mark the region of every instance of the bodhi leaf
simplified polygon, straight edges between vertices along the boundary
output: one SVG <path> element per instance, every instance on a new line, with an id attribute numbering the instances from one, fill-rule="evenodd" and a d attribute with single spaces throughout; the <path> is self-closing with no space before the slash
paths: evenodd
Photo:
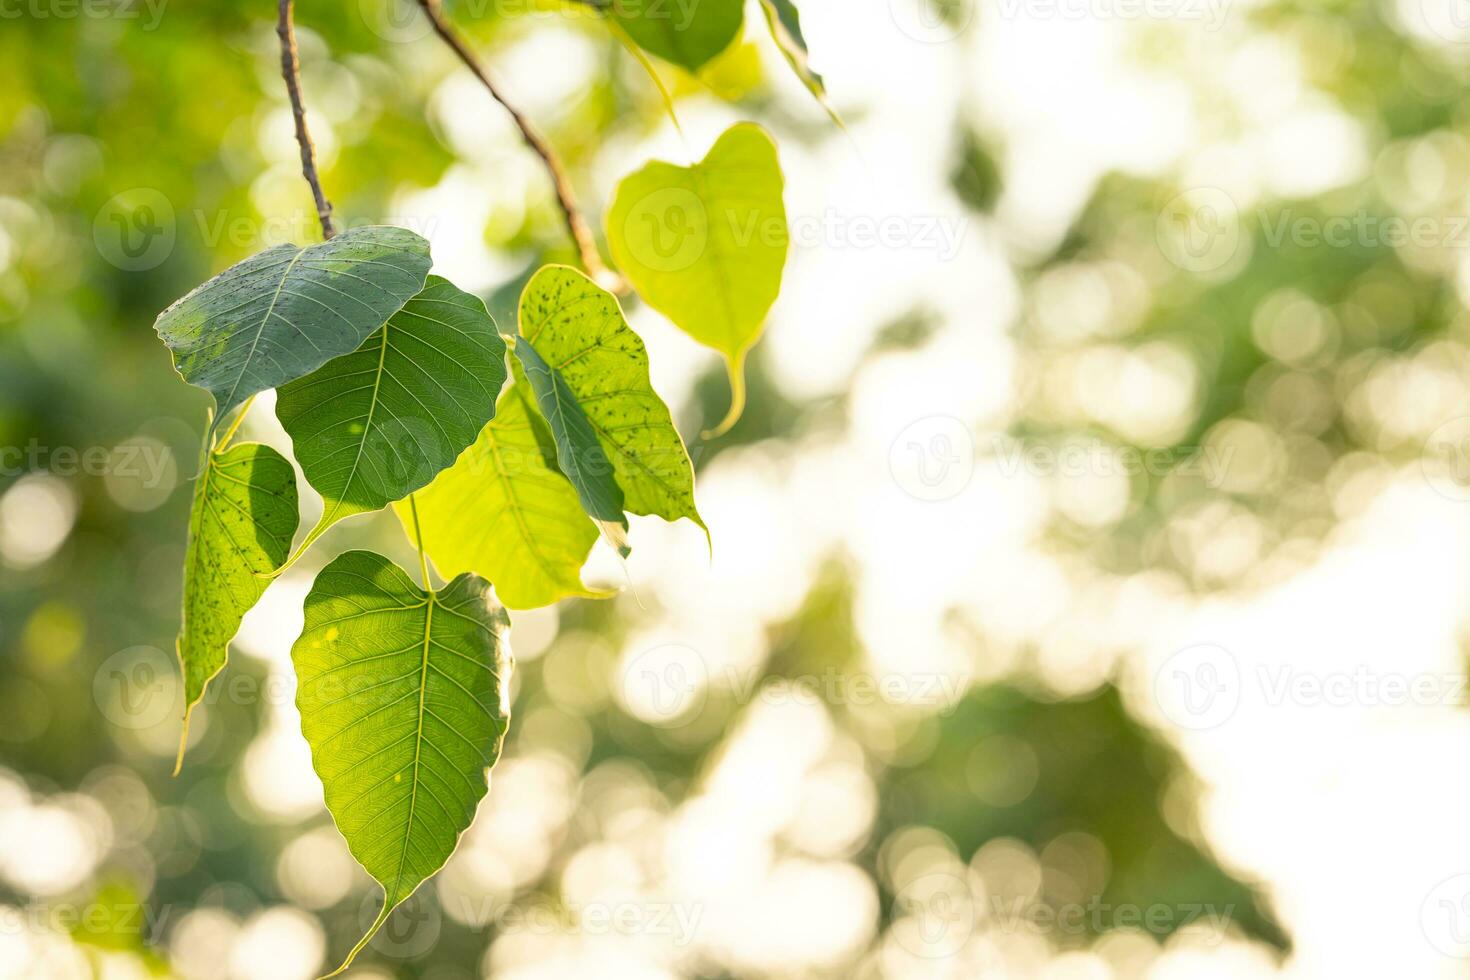
<path id="1" fill-rule="evenodd" d="M 209 391 L 216 401 L 216 423 L 250 396 L 306 375 L 333 358 L 352 352 L 423 287 L 431 263 L 427 241 L 403 228 L 375 226 L 350 230 L 330 240 L 305 247 L 283 244 L 244 260 L 191 291 L 158 315 L 154 330 L 173 353 L 176 369 L 186 381 Z"/>
<path id="2" fill-rule="evenodd" d="M 517 384 L 528 384 L 552 435 L 559 469 L 575 489 L 581 506 L 607 536 L 615 548 L 624 556 L 629 552 L 623 493 L 614 477 L 612 468 L 595 431 L 573 392 L 559 372 L 545 362 L 524 337 L 519 337 L 514 346 L 518 367 Z"/>
<path id="3" fill-rule="evenodd" d="M 579 272 L 566 266 L 549 266 L 537 272 L 522 293 L 517 350 L 533 345 L 538 358 L 544 357 L 579 406 L 611 463 L 613 475 L 622 492 L 624 509 L 635 514 L 657 516 L 671 522 L 687 517 L 704 530 L 693 497 L 694 474 L 690 459 L 665 403 L 652 387 L 645 345 L 627 323 L 617 298 Z"/>
<path id="4" fill-rule="evenodd" d="M 605 598 L 613 593 L 590 590 L 580 580 L 580 570 L 597 538 L 597 529 L 581 508 L 575 489 L 555 467 L 552 437 L 532 404 L 529 388 L 519 383 L 507 387 L 499 399 L 496 416 L 459 460 L 414 497 L 418 513 L 418 534 L 407 501 L 394 507 L 409 534 L 445 576 L 474 572 L 490 579 L 500 600 L 512 609 L 538 608 L 568 597 Z"/>
<path id="5" fill-rule="evenodd" d="M 299 555 L 335 522 L 352 515 L 378 510 L 428 484 L 442 470 L 450 466 L 494 415 L 496 397 L 505 379 L 505 345 L 482 301 L 433 275 L 425 289 L 380 327 L 359 349 L 280 389 L 276 411 L 307 479 L 324 499 L 323 515 L 295 553 Z"/>
<path id="6" fill-rule="evenodd" d="M 807 88 L 838 125 L 842 125 L 840 118 L 828 101 L 824 79 L 809 66 L 809 51 L 801 27 L 799 11 L 791 0 L 762 0 L 762 7 L 773 38 L 789 65 Z"/>
<path id="7" fill-rule="evenodd" d="M 489 583 L 474 575 L 460 575 L 438 592 L 425 592 L 387 558 L 367 552 L 350 550 L 329 563 L 318 576 L 305 602 L 305 626 L 291 653 L 298 680 L 297 704 L 327 805 L 353 856 L 385 890 L 382 912 L 336 972 L 344 971 L 394 909 L 448 860 L 487 789 L 486 770 L 497 761 L 508 722 L 508 686 L 511 663 L 507 640 L 508 617 L 488 596 Z"/>
<path id="8" fill-rule="evenodd" d="M 176 647 L 184 676 L 185 714 L 176 770 L 181 765 L 187 737 L 189 716 L 210 681 L 225 665 L 228 648 L 246 612 L 254 606 L 270 583 L 257 576 L 273 570 L 287 554 L 298 523 L 298 501 L 293 466 L 279 453 L 264 445 L 245 442 L 222 453 L 211 453 L 196 481 L 185 561 L 182 625 Z"/>
<path id="9" fill-rule="evenodd" d="M 744 403 L 743 359 L 759 337 L 767 315 L 779 292 L 790 239 L 783 200 L 783 179 L 774 143 L 761 127 L 743 122 L 726 131 L 703 160 L 687 168 L 656 160 L 621 181 L 607 217 L 608 240 L 615 262 L 643 298 L 696 340 L 721 352 L 726 358 L 732 389 L 731 411 L 715 431 L 724 432 L 739 419 Z"/>
<path id="10" fill-rule="evenodd" d="M 640 48 L 694 73 L 727 48 L 740 32 L 743 22 L 744 0 L 609 0 L 607 8 L 609 14 Z"/>

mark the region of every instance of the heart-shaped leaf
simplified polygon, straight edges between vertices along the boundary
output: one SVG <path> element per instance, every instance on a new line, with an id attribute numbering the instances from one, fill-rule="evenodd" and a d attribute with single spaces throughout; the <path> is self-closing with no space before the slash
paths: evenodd
<path id="1" fill-rule="evenodd" d="M 638 46 L 648 52 L 694 73 L 727 48 L 740 32 L 743 22 L 744 0 L 610 0 L 607 9 L 609 14 Z"/>
<path id="2" fill-rule="evenodd" d="M 608 242 L 617 265 L 645 300 L 696 340 L 725 354 L 732 387 L 731 410 L 716 431 L 726 431 L 740 416 L 744 401 L 743 363 L 747 352 L 759 338 L 766 317 L 779 292 L 790 239 L 783 199 L 783 179 L 774 143 L 761 127 L 743 122 L 726 131 L 703 160 L 688 168 L 656 161 L 621 181 L 607 219 Z"/>
<path id="3" fill-rule="evenodd" d="M 611 464 L 613 476 L 622 493 L 622 508 L 634 514 L 658 516 L 672 522 L 686 517 L 704 529 L 693 496 L 694 475 L 689 456 L 668 409 L 651 384 L 648 357 L 643 342 L 628 324 L 616 297 L 576 270 L 565 266 L 548 266 L 537 272 L 521 295 L 517 350 L 534 345 L 535 357 L 548 365 L 586 419 Z"/>
<path id="4" fill-rule="evenodd" d="M 244 443 L 210 456 L 195 483 L 184 569 L 182 624 L 176 647 L 183 673 L 185 693 L 185 722 L 179 750 L 180 765 L 187 739 L 188 715 L 202 697 L 207 684 L 225 665 L 229 644 L 238 630 L 244 614 L 254 606 L 270 583 L 260 575 L 271 571 L 285 558 L 298 525 L 298 500 L 293 467 L 280 453 L 262 444 Z"/>
<path id="5" fill-rule="evenodd" d="M 323 568 L 305 602 L 305 628 L 291 651 L 298 680 L 297 706 L 328 807 L 353 856 L 385 890 L 383 910 L 337 972 L 345 970 L 395 908 L 449 859 L 487 789 L 486 770 L 497 761 L 508 722 L 508 687 L 511 663 L 507 641 L 508 617 L 488 596 L 489 583 L 476 576 L 462 574 L 436 593 L 422 590 L 388 559 L 372 553 L 351 550 Z"/>
<path id="6" fill-rule="evenodd" d="M 494 415 L 496 398 L 505 380 L 505 345 L 482 301 L 433 275 L 425 289 L 388 320 L 355 353 L 333 360 L 312 374 L 280 388 L 276 411 L 308 481 L 325 499 L 322 517 L 297 550 L 298 555 L 339 519 L 379 509 L 429 484 L 440 471 L 450 466 Z"/>
<path id="7" fill-rule="evenodd" d="M 529 387 L 518 383 L 506 388 L 499 399 L 496 417 L 452 467 L 440 474 L 430 486 L 414 494 L 420 539 L 407 501 L 394 506 L 409 535 L 422 546 L 438 570 L 446 576 L 474 572 L 490 579 L 500 600 L 512 609 L 538 608 L 568 597 L 605 598 L 613 593 L 590 590 L 580 580 L 580 570 L 597 538 L 597 529 L 582 510 L 576 491 L 555 467 L 555 450 L 550 432 L 531 401 Z"/>
<path id="8" fill-rule="evenodd" d="M 211 392 L 216 401 L 216 423 L 249 396 L 304 376 L 335 357 L 352 352 L 423 287 L 431 263 L 427 241 L 402 228 L 375 226 L 350 230 L 328 241 L 304 247 L 284 243 L 236 264 L 179 299 L 159 315 L 154 328 L 174 356 L 175 367 L 186 381 Z"/>

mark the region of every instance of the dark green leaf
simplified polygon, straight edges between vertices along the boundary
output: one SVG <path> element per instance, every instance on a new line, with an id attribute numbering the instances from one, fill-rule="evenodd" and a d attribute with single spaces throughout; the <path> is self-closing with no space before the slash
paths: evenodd
<path id="1" fill-rule="evenodd" d="M 743 22 L 744 0 L 609 0 L 608 12 L 640 48 L 694 73 L 729 46 L 740 32 Z"/>
<path id="2" fill-rule="evenodd" d="M 337 521 L 356 514 L 378 510 L 427 485 L 468 447 L 494 414 L 496 398 L 505 380 L 505 345 L 481 300 L 432 275 L 427 286 L 353 353 L 333 360 L 312 374 L 281 388 L 276 411 L 308 481 L 325 499 L 322 517 L 297 551 L 303 550 Z"/>
<path id="3" fill-rule="evenodd" d="M 366 338 L 423 288 L 430 265 L 428 244 L 420 236 L 400 228 L 377 226 L 350 230 L 328 241 L 305 247 L 282 244 L 243 261 L 191 291 L 158 315 L 155 330 L 174 355 L 175 367 L 187 382 L 210 391 L 216 402 L 216 422 L 251 395 L 302 377 L 333 358 L 356 350 Z"/>

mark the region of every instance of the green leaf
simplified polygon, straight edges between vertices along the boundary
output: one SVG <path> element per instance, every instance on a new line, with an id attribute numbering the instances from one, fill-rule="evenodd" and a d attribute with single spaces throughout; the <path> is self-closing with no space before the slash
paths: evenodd
<path id="1" fill-rule="evenodd" d="M 210 455 L 195 484 L 185 564 L 182 625 L 176 647 L 183 671 L 186 708 L 178 761 L 181 765 L 187 734 L 189 713 L 202 697 L 207 684 L 225 665 L 228 648 L 246 612 L 254 606 L 270 583 L 258 576 L 275 568 L 287 554 L 298 523 L 298 501 L 293 466 L 279 453 L 264 445 L 247 443 Z"/>
<path id="2" fill-rule="evenodd" d="M 429 484 L 438 473 L 451 465 L 494 415 L 496 398 L 505 380 L 505 345 L 482 301 L 433 275 L 424 289 L 383 325 L 354 353 L 333 360 L 312 374 L 280 388 L 276 411 L 308 481 L 324 497 L 323 515 L 297 551 L 298 555 L 339 519 L 379 509 Z"/>
<path id="3" fill-rule="evenodd" d="M 743 22 L 744 0 L 609 0 L 608 12 L 635 43 L 644 50 L 694 73 L 728 47 L 740 32 Z"/>
<path id="4" fill-rule="evenodd" d="M 783 179 L 774 143 L 761 127 L 743 122 L 726 131 L 703 160 L 688 168 L 657 161 L 621 181 L 607 217 L 608 241 L 616 264 L 645 300 L 696 340 L 725 354 L 732 387 L 731 410 L 716 431 L 725 431 L 740 417 L 744 401 L 743 360 L 758 339 L 767 315 L 779 292 L 790 239 L 783 200 Z"/>
<path id="5" fill-rule="evenodd" d="M 828 101 L 824 79 L 809 66 L 809 50 L 801 28 L 799 11 L 791 0 L 762 0 L 762 7 L 773 38 L 789 65 L 807 88 L 838 125 L 842 125 L 841 119 Z"/>
<path id="6" fill-rule="evenodd" d="M 176 369 L 187 382 L 210 391 L 216 401 L 216 422 L 253 394 L 302 377 L 333 358 L 352 352 L 423 287 L 431 263 L 428 245 L 419 235 L 397 227 L 375 226 L 350 230 L 328 241 L 304 247 L 284 243 L 238 263 L 182 297 L 159 315 L 154 329 L 173 354 Z"/>
<path id="7" fill-rule="evenodd" d="M 552 435 L 559 469 L 576 490 L 581 507 L 607 535 L 620 554 L 628 554 L 623 492 L 614 478 L 613 470 L 596 433 L 573 392 L 559 372 L 544 361 L 526 338 L 522 337 L 515 342 L 519 385 L 528 383 Z"/>
<path id="8" fill-rule="evenodd" d="M 635 514 L 657 516 L 672 522 L 686 517 L 705 529 L 694 502 L 694 475 L 689 456 L 665 403 L 652 387 L 645 345 L 627 323 L 617 298 L 578 271 L 564 266 L 549 266 L 540 270 L 523 291 L 520 308 L 518 354 L 523 342 L 547 360 L 587 420 L 612 466 L 612 473 L 622 492 L 624 509 Z"/>
<path id="9" fill-rule="evenodd" d="M 508 617 L 488 596 L 489 583 L 474 575 L 460 575 L 438 592 L 425 592 L 387 558 L 371 553 L 351 550 L 323 568 L 305 602 L 305 628 L 291 651 L 299 685 L 296 702 L 328 807 L 353 856 L 385 890 L 383 910 L 337 972 L 344 971 L 394 909 L 447 861 L 487 790 L 486 770 L 497 761 L 508 722 L 508 687 L 511 663 L 507 641 Z"/>
<path id="10" fill-rule="evenodd" d="M 551 433 L 531 402 L 529 387 L 518 383 L 506 388 L 499 400 L 496 416 L 454 466 L 440 474 L 430 486 L 415 494 L 421 543 L 407 501 L 394 507 L 414 543 L 421 544 L 439 571 L 446 576 L 474 572 L 493 581 L 498 598 L 512 609 L 538 608 L 568 597 L 605 598 L 613 593 L 590 590 L 580 580 L 580 570 L 598 536 L 596 528 L 583 511 L 574 488 L 555 467 Z"/>

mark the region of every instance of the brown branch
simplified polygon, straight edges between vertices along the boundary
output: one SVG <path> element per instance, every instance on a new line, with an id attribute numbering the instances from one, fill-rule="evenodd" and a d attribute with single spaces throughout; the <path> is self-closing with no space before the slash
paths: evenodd
<path id="1" fill-rule="evenodd" d="M 622 293 L 628 291 L 625 282 L 603 262 L 590 227 L 578 208 L 570 182 L 551 148 L 530 123 L 500 92 L 485 70 L 442 14 L 439 0 L 418 0 L 435 31 L 511 117 L 518 128 L 526 145 L 539 156 L 551 180 L 569 233 L 589 274 L 600 283 L 615 292 Z"/>
<path id="2" fill-rule="evenodd" d="M 314 149 L 307 127 L 299 74 L 299 64 L 292 17 L 293 0 L 279 0 L 279 15 L 277 29 L 281 52 L 281 69 L 292 107 L 296 139 L 299 146 L 303 176 L 311 187 L 324 238 L 331 239 L 336 233 L 332 215 L 332 206 L 324 194 L 317 171 Z"/>

